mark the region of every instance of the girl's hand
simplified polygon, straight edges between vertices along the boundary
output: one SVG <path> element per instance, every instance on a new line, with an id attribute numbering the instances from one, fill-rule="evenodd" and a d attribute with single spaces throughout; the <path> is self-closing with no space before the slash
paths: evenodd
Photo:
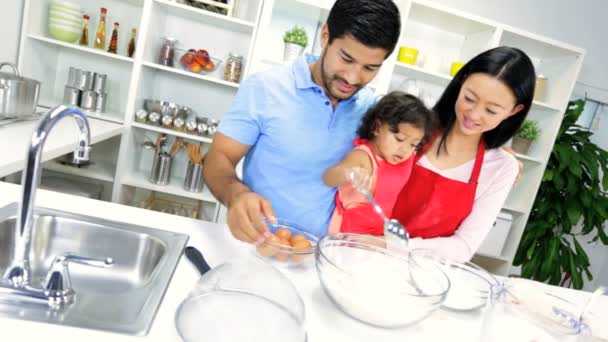
<path id="1" fill-rule="evenodd" d="M 355 189 L 362 190 L 370 191 L 372 183 L 372 178 L 370 173 L 365 168 L 359 167 L 353 167 L 345 169 L 346 177 Z"/>

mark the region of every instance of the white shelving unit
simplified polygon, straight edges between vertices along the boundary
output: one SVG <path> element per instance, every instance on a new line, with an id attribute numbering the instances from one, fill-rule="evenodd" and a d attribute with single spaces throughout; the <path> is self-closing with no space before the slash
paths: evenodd
<path id="1" fill-rule="evenodd" d="M 402 30 L 400 40 L 395 51 L 385 62 L 379 74 L 373 82 L 375 94 L 381 95 L 393 90 L 402 89 L 405 80 L 415 80 L 417 85 L 431 96 L 433 104 L 452 78 L 449 74 L 450 64 L 455 61 L 466 62 L 476 55 L 490 48 L 505 45 L 520 48 L 531 57 L 538 72 L 548 77 L 548 84 L 545 98 L 541 101 L 535 101 L 528 117 L 538 121 L 542 129 L 542 135 L 532 146 L 527 155 L 515 155 L 524 165 L 522 178 L 513 189 L 503 207 L 504 211 L 513 215 L 513 222 L 507 239 L 499 255 L 477 255 L 474 261 L 493 272 L 504 275 L 508 274 L 520 239 L 524 229 L 562 118 L 579 72 L 585 53 L 582 49 L 445 6 L 426 0 L 396 0 L 402 15 Z M 318 39 L 316 30 L 325 19 L 333 1 L 313 0 L 276 0 L 265 2 L 270 5 L 264 8 L 260 22 L 260 41 L 256 46 L 253 64 L 257 70 L 263 70 L 273 65 L 281 63 L 282 42 L 279 35 L 292 25 L 297 24 L 305 28 L 310 38 Z M 397 61 L 398 49 L 402 46 L 414 47 L 419 50 L 418 62 L 412 65 Z M 421 62 L 427 55 L 442 59 L 439 70 L 428 70 Z"/>
<path id="2" fill-rule="evenodd" d="M 67 170 L 55 164 L 49 164 L 47 168 L 105 181 L 113 180 L 112 201 L 134 205 L 151 191 L 199 201 L 204 206 L 205 218 L 217 218 L 221 208 L 207 190 L 199 194 L 184 192 L 182 185 L 187 159 L 183 152 L 173 161 L 172 182 L 167 186 L 156 186 L 147 181 L 153 155 L 152 151 L 141 149 L 145 141 L 155 141 L 158 135 L 163 133 L 208 147 L 212 138 L 192 135 L 132 121 L 134 112 L 142 107 L 144 98 L 171 101 L 193 108 L 197 113 L 218 119 L 227 111 L 239 85 L 222 80 L 223 63 L 211 74 L 195 74 L 181 68 L 177 62 L 175 68 L 158 64 L 157 57 L 162 37 L 171 36 L 178 39 L 178 49 L 206 49 L 211 55 L 224 61 L 230 52 L 241 54 L 245 61 L 242 77 L 282 63 L 283 46 L 282 34 L 296 24 L 307 30 L 310 43 L 304 52 L 319 53 L 320 49 L 318 38 L 319 29 L 326 19 L 334 0 L 270 0 L 228 1 L 233 16 L 226 16 L 191 7 L 172 0 L 102 0 L 82 1 L 83 10 L 92 17 L 90 24 L 91 38 L 95 31 L 100 7 L 108 7 L 108 22 L 120 21 L 119 51 L 117 55 L 87 47 L 61 42 L 49 37 L 46 29 L 49 0 L 26 0 L 19 63 L 22 74 L 43 81 L 40 103 L 52 107 L 61 102 L 68 69 L 72 66 L 108 74 L 108 112 L 101 115 L 94 113 L 88 114 L 124 124 L 126 128 L 119 145 L 115 142 L 112 149 L 103 149 L 116 160 L 111 164 L 115 174 L 107 173 L 103 163 L 89 169 Z M 513 215 L 513 223 L 500 255 L 477 255 L 475 261 L 497 274 L 507 274 L 526 223 L 561 121 L 580 69 L 585 53 L 582 49 L 426 0 L 396 0 L 402 15 L 402 33 L 396 50 L 386 61 L 373 83 L 373 90 L 379 95 L 401 88 L 405 79 L 415 80 L 435 100 L 451 79 L 449 68 L 453 61 L 467 62 L 471 57 L 492 47 L 507 45 L 521 48 L 532 58 L 537 70 L 548 78 L 545 99 L 534 102 L 529 118 L 539 121 L 543 134 L 532 146 L 527 155 L 516 155 L 524 165 L 523 176 L 510 194 L 502 209 Z M 415 47 L 420 51 L 419 60 L 414 66 L 397 61 L 399 46 Z M 132 26 L 138 28 L 137 49 L 134 58 L 125 57 L 128 34 Z M 428 70 L 421 62 L 425 56 L 435 56 L 443 62 L 438 70 Z"/>
<path id="3" fill-rule="evenodd" d="M 51 108 L 61 103 L 70 66 L 107 74 L 108 104 L 105 113 L 85 112 L 89 116 L 123 124 L 125 128 L 121 138 L 94 145 L 92 154 L 93 164 L 78 168 L 66 165 L 57 160 L 46 163 L 44 168 L 55 173 L 110 184 L 112 201 L 130 205 L 140 205 L 142 197 L 154 192 L 162 195 L 164 200 L 174 198 L 177 204 L 188 200 L 200 203 L 200 219 L 216 220 L 220 205 L 206 188 L 200 193 L 189 192 L 183 189 L 187 158 L 184 150 L 173 161 L 171 183 L 165 186 L 155 185 L 148 181 L 153 155 L 152 150 L 144 150 L 142 144 L 146 141 L 156 141 L 158 134 L 168 134 L 170 144 L 179 136 L 189 143 L 203 144 L 205 151 L 213 139 L 133 121 L 133 113 L 142 107 L 144 99 L 172 101 L 192 108 L 197 114 L 220 119 L 231 103 L 240 84 L 223 80 L 224 62 L 230 53 L 239 53 L 244 59 L 241 79 L 246 78 L 256 38 L 258 23 L 264 0 L 230 1 L 226 4 L 208 0 L 202 2 L 227 10 L 228 16 L 189 6 L 174 0 L 94 0 L 81 1 L 83 12 L 91 17 L 89 27 L 91 47 L 56 40 L 47 33 L 47 19 L 50 0 L 25 0 L 19 65 L 22 74 L 42 81 L 40 104 Z M 191 48 L 208 50 L 212 57 L 222 60 L 213 73 L 197 74 L 181 68 L 178 51 L 175 55 L 175 68 L 156 63 L 161 42 L 166 35 L 178 39 L 177 48 L 185 50 Z M 120 22 L 118 54 L 92 47 L 101 7 L 107 8 L 106 45 L 109 41 L 113 22 Z M 125 56 L 131 28 L 137 28 L 136 54 L 132 58 Z"/>

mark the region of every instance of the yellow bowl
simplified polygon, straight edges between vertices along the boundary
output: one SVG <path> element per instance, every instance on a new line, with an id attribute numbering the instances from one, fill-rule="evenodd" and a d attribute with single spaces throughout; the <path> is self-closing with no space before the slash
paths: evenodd
<path id="1" fill-rule="evenodd" d="M 464 63 L 460 62 L 453 62 L 451 65 L 450 72 L 450 76 L 455 76 L 458 72 L 464 65 Z"/>
<path id="2" fill-rule="evenodd" d="M 398 61 L 399 61 L 406 64 L 411 64 L 411 65 L 415 64 L 417 59 L 418 53 L 419 52 L 417 49 L 403 46 L 404 47 L 400 47 L 398 55 Z"/>

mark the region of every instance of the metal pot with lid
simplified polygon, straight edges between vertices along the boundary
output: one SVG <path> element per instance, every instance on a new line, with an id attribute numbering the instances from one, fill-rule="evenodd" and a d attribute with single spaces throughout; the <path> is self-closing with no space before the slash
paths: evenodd
<path id="1" fill-rule="evenodd" d="M 40 91 L 40 82 L 36 80 L 20 76 L 16 64 L 5 62 L 0 64 L 0 70 L 6 66 L 12 67 L 13 73 L 0 71 L 0 118 L 17 118 L 34 114 L 36 109 Z"/>

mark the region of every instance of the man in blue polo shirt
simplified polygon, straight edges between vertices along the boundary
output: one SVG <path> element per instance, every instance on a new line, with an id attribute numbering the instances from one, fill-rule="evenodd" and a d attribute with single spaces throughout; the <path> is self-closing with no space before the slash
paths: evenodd
<path id="1" fill-rule="evenodd" d="M 325 186 L 322 179 L 323 172 L 343 158 L 352 148 L 356 130 L 362 116 L 375 101 L 371 91 L 365 87 L 377 74 L 383 62 L 393 51 L 400 34 L 400 13 L 393 0 L 337 0 L 331 10 L 321 33 L 322 53 L 320 57 L 303 56 L 291 65 L 279 67 L 253 75 L 242 83 L 230 110 L 224 115 L 205 162 L 204 174 L 205 182 L 213 193 L 228 209 L 228 224 L 234 237 L 245 242 L 261 242 L 269 233 L 262 216 L 270 218 L 279 217 L 295 223 L 314 234 L 321 236 L 325 234 L 334 207 L 335 189 Z M 245 156 L 242 183 L 238 178 L 235 170 L 237 163 Z"/>

